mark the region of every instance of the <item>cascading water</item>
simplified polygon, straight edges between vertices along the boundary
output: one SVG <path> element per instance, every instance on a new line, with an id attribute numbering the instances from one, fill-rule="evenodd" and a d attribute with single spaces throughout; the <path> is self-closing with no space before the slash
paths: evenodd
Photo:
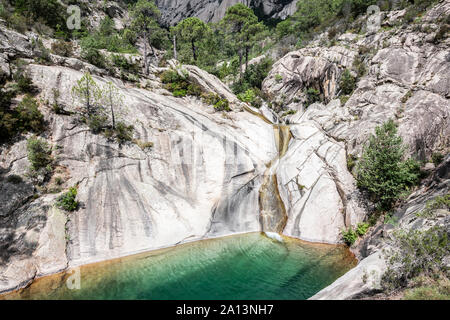
<path id="1" fill-rule="evenodd" d="M 278 157 L 271 162 L 264 175 L 263 183 L 260 190 L 259 199 L 261 213 L 260 218 L 262 231 L 268 236 L 279 241 L 281 238 L 278 234 L 283 231 L 287 222 L 287 214 L 283 202 L 279 193 L 276 175 L 276 169 L 280 160 L 287 152 L 289 144 L 291 138 L 290 127 L 286 125 L 276 124 L 274 127 L 274 133 L 278 151 Z M 278 237 L 274 236 L 276 233 Z"/>

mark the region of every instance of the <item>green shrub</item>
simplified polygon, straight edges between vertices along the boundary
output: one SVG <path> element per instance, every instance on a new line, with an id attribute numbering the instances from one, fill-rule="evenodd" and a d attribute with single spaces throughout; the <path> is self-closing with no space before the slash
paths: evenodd
<path id="1" fill-rule="evenodd" d="M 40 111 L 38 110 L 37 101 L 29 96 L 25 96 L 23 99 L 15 109 L 10 108 L 11 99 L 15 96 L 15 93 L 11 91 L 3 91 L 0 87 L 0 142 L 2 143 L 7 141 L 16 135 L 24 132 L 31 131 L 35 133 L 39 133 L 43 131 L 45 127 L 45 123 L 44 118 Z"/>
<path id="2" fill-rule="evenodd" d="M 85 49 L 82 49 L 82 58 L 86 60 L 91 64 L 96 66 L 100 68 L 105 68 L 107 67 L 107 63 L 106 59 L 102 53 L 98 50 L 93 48 L 89 48 Z"/>
<path id="3" fill-rule="evenodd" d="M 22 61 L 18 61 L 17 64 L 17 71 L 13 74 L 13 79 L 16 83 L 16 87 L 19 92 L 24 93 L 32 93 L 35 91 L 35 87 L 33 85 L 32 79 L 28 76 L 25 69 L 25 65 Z"/>
<path id="4" fill-rule="evenodd" d="M 122 55 L 112 55 L 112 61 L 114 65 L 124 72 L 132 72 L 136 73 L 139 71 L 137 65 L 130 62 L 129 62 L 127 58 Z"/>
<path id="5" fill-rule="evenodd" d="M 365 235 L 368 230 L 370 225 L 367 223 L 359 223 L 357 226 L 356 233 L 359 235 L 357 236 L 361 236 Z"/>
<path id="6" fill-rule="evenodd" d="M 232 89 L 235 94 L 245 93 L 247 90 L 256 88 L 261 90 L 262 83 L 267 76 L 273 64 L 272 59 L 268 58 L 264 58 L 260 63 L 256 64 L 249 65 L 248 67 L 240 79 L 232 85 Z"/>
<path id="7" fill-rule="evenodd" d="M 77 195 L 77 188 L 75 187 L 71 187 L 68 192 L 64 193 L 64 194 L 57 198 L 57 202 L 56 203 L 58 207 L 66 211 L 71 212 L 72 212 L 78 209 L 79 203 L 76 199 Z"/>
<path id="8" fill-rule="evenodd" d="M 58 41 L 52 43 L 51 48 L 54 54 L 66 57 L 69 57 L 73 55 L 73 46 L 71 42 L 66 42 L 62 40 L 58 40 Z"/>
<path id="9" fill-rule="evenodd" d="M 170 70 L 165 71 L 161 74 L 160 78 L 162 82 L 165 86 L 164 87 L 172 93 L 176 97 L 195 96 L 200 97 L 202 94 L 202 88 L 196 84 L 190 82 L 189 77 L 187 73 L 183 73 L 181 74 L 175 70 Z"/>
<path id="10" fill-rule="evenodd" d="M 215 93 L 211 93 L 205 94 L 206 93 L 202 94 L 202 100 L 206 103 L 213 106 L 216 111 L 231 111 L 228 100 L 223 98 L 219 95 Z"/>
<path id="11" fill-rule="evenodd" d="M 9 175 L 7 178 L 7 182 L 15 184 L 19 184 L 23 182 L 23 180 L 21 176 L 17 175 Z"/>
<path id="12" fill-rule="evenodd" d="M 389 291 L 401 287 L 407 286 L 409 281 L 420 275 L 433 277 L 437 275 L 441 272 L 447 273 L 448 277 L 448 270 L 444 262 L 444 258 L 450 254 L 450 245 L 448 241 L 448 236 L 446 227 L 436 226 L 424 231 L 416 230 L 398 230 L 393 233 L 392 240 L 392 249 L 384 251 L 384 256 L 388 266 L 386 271 L 382 277 L 382 285 L 385 290 Z"/>
<path id="13" fill-rule="evenodd" d="M 369 143 L 364 149 L 362 157 L 357 168 L 357 183 L 359 187 L 368 191 L 373 201 L 379 205 L 381 209 L 390 209 L 392 205 L 398 198 L 400 194 L 418 182 L 420 170 L 420 165 L 415 161 L 411 159 L 403 160 L 406 149 L 402 142 L 402 138 L 397 135 L 397 129 L 395 124 L 391 119 L 381 126 L 376 128 L 376 135 L 369 138 Z"/>
<path id="14" fill-rule="evenodd" d="M 351 95 L 355 89 L 356 85 L 356 78 L 351 75 L 350 70 L 346 69 L 343 74 L 340 80 L 339 84 L 342 94 L 347 95 Z"/>
<path id="15" fill-rule="evenodd" d="M 34 39 L 32 40 L 32 44 L 34 48 L 33 50 L 33 54 L 38 63 L 43 64 L 47 64 L 51 61 L 50 52 L 44 45 L 41 38 L 40 38 L 36 40 Z"/>
<path id="16" fill-rule="evenodd" d="M 387 213 L 384 219 L 384 224 L 389 225 L 396 226 L 398 224 L 399 218 L 392 213 Z"/>
<path id="17" fill-rule="evenodd" d="M 262 105 L 263 101 L 261 97 L 259 96 L 260 92 L 258 89 L 248 89 L 246 92 L 238 94 L 237 96 L 239 100 L 250 104 L 254 107 L 259 109 Z M 256 93 L 258 92 L 259 94 Z"/>
<path id="18" fill-rule="evenodd" d="M 114 23 L 112 19 L 106 16 L 101 22 L 99 28 L 91 31 L 82 35 L 80 43 L 83 50 L 86 51 L 94 49 L 97 50 L 104 49 L 110 52 L 123 53 L 136 53 L 137 49 L 133 46 L 136 41 L 136 33 L 126 27 L 121 33 L 114 28 Z"/>
<path id="19" fill-rule="evenodd" d="M 44 117 L 38 108 L 38 104 L 36 100 L 27 94 L 19 104 L 15 110 L 18 120 L 16 124 L 17 128 L 20 132 L 33 131 L 31 132 L 39 133 L 43 131 L 45 127 Z"/>
<path id="20" fill-rule="evenodd" d="M 226 99 L 221 99 L 216 103 L 214 105 L 214 109 L 217 111 L 231 111 L 230 107 L 229 106 L 229 101 Z"/>
<path id="21" fill-rule="evenodd" d="M 47 173 L 51 171 L 51 167 L 53 160 L 51 154 L 51 149 L 48 143 L 44 140 L 34 137 L 29 138 L 27 144 L 28 159 L 31 164 L 31 169 L 34 173 L 43 170 Z"/>
<path id="22" fill-rule="evenodd" d="M 352 246 L 356 241 L 358 239 L 358 235 L 356 231 L 351 228 L 353 227 L 349 227 L 348 229 L 342 231 L 342 237 L 344 241 L 348 246 Z"/>
<path id="23" fill-rule="evenodd" d="M 117 142 L 122 143 L 128 142 L 133 140 L 133 132 L 134 128 L 132 125 L 128 126 L 122 122 L 117 122 L 115 129 L 115 135 Z"/>
<path id="24" fill-rule="evenodd" d="M 287 111 L 282 114 L 282 117 L 284 117 L 298 113 L 297 112 L 297 110 L 289 110 Z"/>
<path id="25" fill-rule="evenodd" d="M 306 100 L 307 98 L 306 104 L 306 108 L 311 105 L 317 102 L 320 102 L 321 100 L 321 96 L 319 90 L 312 88 L 308 88 L 306 92 Z"/>
<path id="26" fill-rule="evenodd" d="M 437 166 L 442 163 L 442 162 L 444 159 L 444 155 L 440 153 L 436 152 L 432 154 L 432 162 Z"/>
<path id="27" fill-rule="evenodd" d="M 102 132 L 108 125 L 108 117 L 104 115 L 98 114 L 94 114 L 89 116 L 86 120 L 87 124 L 93 133 L 97 134 Z"/>

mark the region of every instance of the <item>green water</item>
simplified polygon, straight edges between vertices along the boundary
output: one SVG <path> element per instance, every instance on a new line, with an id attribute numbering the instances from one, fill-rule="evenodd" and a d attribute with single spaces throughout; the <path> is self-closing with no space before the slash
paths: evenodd
<path id="1" fill-rule="evenodd" d="M 3 297 L 7 299 L 207 299 L 307 299 L 328 285 L 355 265 L 355 258 L 342 246 L 338 246 L 311 244 L 292 239 L 286 238 L 282 244 L 257 233 L 191 243 L 171 248 L 81 267 L 80 290 L 68 290 L 66 282 L 71 273 L 63 273 L 39 279 L 27 288 Z"/>

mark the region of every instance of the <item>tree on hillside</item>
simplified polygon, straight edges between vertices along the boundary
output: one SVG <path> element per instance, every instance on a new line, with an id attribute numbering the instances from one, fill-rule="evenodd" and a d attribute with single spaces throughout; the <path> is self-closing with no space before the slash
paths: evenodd
<path id="1" fill-rule="evenodd" d="M 383 209 L 389 210 L 401 193 L 418 181 L 420 167 L 418 163 L 412 159 L 404 160 L 406 148 L 403 144 L 401 137 L 397 135 L 397 129 L 393 120 L 390 120 L 381 126 L 376 128 L 375 133 L 369 139 L 369 143 L 365 148 L 360 162 L 357 169 L 357 179 L 358 187 L 362 188 L 368 191 L 374 201 Z"/>
<path id="2" fill-rule="evenodd" d="M 250 8 L 242 4 L 237 4 L 227 9 L 225 16 L 221 22 L 221 26 L 227 36 L 231 41 L 233 46 L 239 57 L 240 75 L 242 78 L 242 62 L 245 56 L 246 65 L 248 65 L 248 56 L 250 51 L 258 39 L 258 36 L 264 28 L 263 24 L 258 22 L 258 18 Z"/>
<path id="3" fill-rule="evenodd" d="M 116 109 L 122 105 L 124 97 L 123 96 L 119 91 L 117 87 L 111 82 L 109 82 L 103 87 L 102 91 L 103 95 L 103 99 L 105 103 L 105 105 L 109 107 L 111 114 L 112 124 L 112 128 L 116 130 Z"/>
<path id="4" fill-rule="evenodd" d="M 172 28 L 172 32 L 180 43 L 188 43 L 191 47 L 193 57 L 194 61 L 197 61 L 198 52 L 198 47 L 197 43 L 203 39 L 209 33 L 210 29 L 208 25 L 198 18 L 194 17 L 190 17 L 180 22 L 176 27 Z"/>
<path id="5" fill-rule="evenodd" d="M 101 91 L 99 87 L 90 74 L 91 73 L 85 73 L 81 79 L 77 81 L 77 83 L 72 89 L 72 97 L 77 100 L 81 104 L 82 112 L 86 114 L 88 118 L 94 115 L 99 107 L 99 102 L 101 98 Z"/>
<path id="6" fill-rule="evenodd" d="M 148 55 L 148 46 L 153 50 L 151 43 L 152 39 L 152 33 L 160 29 L 159 25 L 157 21 L 160 15 L 160 11 L 155 4 L 154 1 L 144 0 L 138 0 L 136 4 L 131 9 L 130 15 L 132 19 L 132 26 L 133 30 L 135 30 L 139 37 L 143 39 L 144 43 L 144 59 L 145 71 L 147 75 L 149 72 L 149 67 L 147 55 Z"/>

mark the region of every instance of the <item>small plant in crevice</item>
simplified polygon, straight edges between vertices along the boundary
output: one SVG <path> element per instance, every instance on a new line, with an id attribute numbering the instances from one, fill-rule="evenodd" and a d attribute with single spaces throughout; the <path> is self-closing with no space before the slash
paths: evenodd
<path id="1" fill-rule="evenodd" d="M 364 236 L 367 232 L 370 226 L 370 224 L 368 223 L 360 223 L 357 225 L 356 232 L 358 235 L 359 236 Z"/>
<path id="2" fill-rule="evenodd" d="M 354 154 L 349 154 L 347 157 L 347 167 L 350 172 L 352 172 L 357 163 L 358 157 L 353 155 Z"/>
<path id="3" fill-rule="evenodd" d="M 358 238 L 358 234 L 351 226 L 347 229 L 342 230 L 342 238 L 345 243 L 349 246 L 351 246 L 355 243 Z"/>
<path id="4" fill-rule="evenodd" d="M 77 188 L 75 187 L 71 187 L 68 192 L 64 193 L 64 194 L 57 198 L 56 203 L 57 206 L 62 209 L 69 212 L 72 212 L 78 209 L 79 203 L 76 199 L 77 195 Z"/>
<path id="5" fill-rule="evenodd" d="M 28 159 L 31 165 L 29 170 L 29 174 L 31 178 L 37 178 L 38 176 L 42 176 L 44 180 L 51 173 L 53 169 L 53 159 L 51 155 L 52 150 L 48 143 L 44 140 L 36 137 L 32 137 L 28 140 L 27 145 Z"/>
<path id="6" fill-rule="evenodd" d="M 322 101 L 320 91 L 314 88 L 311 87 L 306 90 L 306 103 L 305 108 L 307 108 L 311 105 L 317 102 L 321 102 Z"/>
<path id="7" fill-rule="evenodd" d="M 444 156 L 444 155 L 438 152 L 434 152 L 432 155 L 432 162 L 437 166 L 441 164 L 445 157 Z"/>
<path id="8" fill-rule="evenodd" d="M 343 73 L 339 82 L 339 86 L 343 95 L 351 95 L 355 89 L 356 87 L 356 82 L 357 82 L 355 77 L 353 77 L 348 69 L 346 69 Z"/>

